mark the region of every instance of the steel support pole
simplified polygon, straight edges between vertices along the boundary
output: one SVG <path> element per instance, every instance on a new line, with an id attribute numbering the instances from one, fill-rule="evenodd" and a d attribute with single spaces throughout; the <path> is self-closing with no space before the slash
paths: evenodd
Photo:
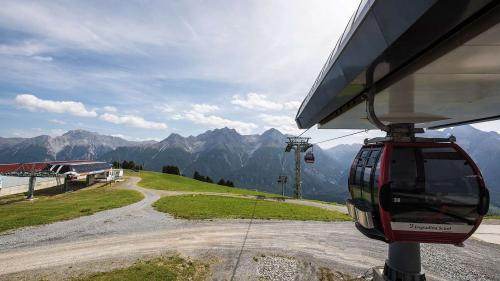
<path id="1" fill-rule="evenodd" d="M 426 281 L 425 276 L 421 271 L 421 267 L 420 244 L 413 242 L 394 242 L 389 244 L 388 255 L 384 268 L 384 277 L 389 281 Z"/>
<path id="2" fill-rule="evenodd" d="M 34 192 L 36 181 L 36 177 L 34 176 L 30 176 L 29 179 L 29 184 L 28 189 L 27 200 L 33 200 L 34 198 Z"/>
<path id="3" fill-rule="evenodd" d="M 67 176 L 64 177 L 63 191 L 66 192 L 68 191 L 68 186 L 69 182 Z"/>
<path id="4" fill-rule="evenodd" d="M 296 145 L 295 150 L 295 165 L 296 163 L 295 172 L 295 189 L 294 194 L 296 199 L 301 199 L 302 195 L 301 194 L 301 176 L 300 171 L 301 167 L 300 158 L 300 145 Z"/>

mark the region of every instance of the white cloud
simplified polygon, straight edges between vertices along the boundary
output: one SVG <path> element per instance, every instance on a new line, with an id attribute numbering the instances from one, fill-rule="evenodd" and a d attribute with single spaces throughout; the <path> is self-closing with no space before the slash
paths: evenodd
<path id="1" fill-rule="evenodd" d="M 117 112 L 117 108 L 113 106 L 104 106 L 102 109 L 107 112 L 113 113 Z"/>
<path id="2" fill-rule="evenodd" d="M 238 1 L 222 2 L 154 2 L 143 5 L 133 2 L 123 3 L 123 9 L 117 10 L 102 2 L 67 2 L 11 1 L 2 1 L 0 12 L 0 25 L 5 29 L 26 34 L 22 44 L 6 44 L 4 52 L 44 56 L 63 51 L 68 52 L 84 50 L 108 55 L 123 54 L 140 56 L 141 60 L 120 60 L 120 68 L 130 69 L 134 77 L 148 76 L 149 78 L 163 76 L 169 79 L 202 79 L 246 84 L 254 88 L 263 87 L 277 93 L 286 93 L 300 99 L 306 94 L 350 17 L 360 2 L 351 0 L 302 1 L 257 1 L 251 4 Z M 86 80 L 74 74 L 73 66 L 61 65 L 61 69 L 56 67 L 50 70 L 44 69 L 44 75 L 65 76 L 60 80 L 70 80 L 74 83 L 86 84 Z M 140 82 L 153 89 L 152 79 Z M 20 71 L 17 76 L 25 76 L 27 71 Z M 36 80 L 43 79 L 34 75 L 29 79 Z M 178 58 L 174 61 L 182 64 L 172 62 L 172 55 Z M 124 81 L 114 81 L 118 85 Z M 128 88 L 135 87 L 127 83 Z"/>
<path id="3" fill-rule="evenodd" d="M 283 104 L 284 108 L 284 109 L 291 110 L 298 110 L 301 104 L 301 102 L 297 101 L 289 101 L 291 102 L 287 102 Z"/>
<path id="4" fill-rule="evenodd" d="M 158 105 L 154 107 L 164 113 L 171 113 L 175 112 L 175 108 L 172 106 L 168 104 L 161 104 L 163 105 Z"/>
<path id="5" fill-rule="evenodd" d="M 58 124 L 63 125 L 67 123 L 61 120 L 55 119 L 51 119 L 48 121 L 55 124 Z"/>
<path id="6" fill-rule="evenodd" d="M 227 119 L 219 116 L 208 114 L 210 113 L 219 110 L 219 106 L 204 104 L 193 104 L 191 110 L 185 111 L 183 113 L 174 115 L 172 119 L 179 120 L 188 120 L 194 123 L 199 124 L 205 125 L 210 128 L 217 128 L 226 127 L 233 128 L 239 132 L 243 134 L 249 134 L 253 132 L 258 126 L 253 123 Z"/>
<path id="7" fill-rule="evenodd" d="M 33 58 L 37 59 L 37 54 L 44 53 L 52 50 L 45 43 L 32 41 L 31 41 L 25 41 L 18 44 L 13 44 L 9 45 L 5 44 L 0 44 L 0 55 L 21 56 L 33 57 Z"/>
<path id="8" fill-rule="evenodd" d="M 488 132 L 493 131 L 499 133 L 500 133 L 500 120 L 496 120 L 494 121 L 490 121 L 472 124 L 472 126 L 480 130 L 482 130 Z"/>
<path id="9" fill-rule="evenodd" d="M 364 130 L 333 129 L 321 129 L 313 128 L 303 135 L 305 136 L 312 137 L 313 143 L 318 142 L 323 142 L 318 145 L 326 149 L 342 144 L 363 144 L 366 138 L 371 139 L 369 138 L 381 137 L 385 136 L 385 132 L 378 130 L 369 130 L 368 132 L 364 132 Z M 354 133 L 357 134 L 350 135 Z"/>
<path id="10" fill-rule="evenodd" d="M 214 112 L 219 110 L 219 107 L 215 105 L 203 104 L 194 104 L 193 106 L 192 104 L 192 109 L 197 112 L 200 113 L 209 113 Z"/>
<path id="11" fill-rule="evenodd" d="M 111 136 L 120 138 L 124 139 L 128 139 L 129 137 L 122 134 L 112 134 Z"/>
<path id="12" fill-rule="evenodd" d="M 32 58 L 38 61 L 45 62 L 49 62 L 53 60 L 53 58 L 49 56 L 33 56 Z"/>
<path id="13" fill-rule="evenodd" d="M 30 57 L 35 60 L 41 62 L 49 62 L 53 61 L 53 57 L 44 55 L 40 55 L 53 50 L 44 43 L 40 42 L 29 41 L 25 41 L 18 44 L 10 44 L 12 45 L 4 44 L 0 44 L 0 55 L 15 56 L 19 56 Z"/>
<path id="14" fill-rule="evenodd" d="M 42 135 L 48 135 L 53 137 L 58 136 L 59 136 L 65 133 L 66 131 L 62 129 L 54 129 L 34 128 L 24 128 L 20 129 L 12 129 L 8 131 L 7 132 L 7 136 L 15 137 L 28 138 L 34 137 Z"/>
<path id="15" fill-rule="evenodd" d="M 132 137 L 127 135 L 119 134 L 113 134 L 110 136 L 117 137 L 127 140 L 132 141 L 140 141 L 138 142 L 145 141 L 161 141 L 161 139 L 159 138 L 149 137 L 151 138 L 142 138 Z"/>
<path id="16" fill-rule="evenodd" d="M 266 95 L 254 93 L 248 93 L 246 97 L 242 97 L 239 95 L 233 95 L 231 102 L 232 104 L 240 106 L 244 108 L 249 109 L 261 111 L 270 111 L 291 110 L 296 109 L 300 106 L 300 102 L 296 101 L 278 102 L 272 101 L 268 99 Z"/>
<path id="17" fill-rule="evenodd" d="M 181 114 L 176 114 L 172 116 L 171 119 L 174 120 L 181 120 L 183 119 L 183 115 Z"/>
<path id="18" fill-rule="evenodd" d="M 15 100 L 17 105 L 28 110 L 33 111 L 38 111 L 36 110 L 58 113 L 69 113 L 69 114 L 81 117 L 96 117 L 98 113 L 86 109 L 83 103 L 79 102 L 71 101 L 62 101 L 44 100 L 30 94 L 21 94 L 16 96 Z"/>
<path id="19" fill-rule="evenodd" d="M 216 128 L 227 127 L 236 129 L 239 132 L 243 134 L 249 134 L 253 132 L 258 126 L 253 123 L 249 123 L 238 121 L 226 119 L 225 118 L 213 115 L 205 115 L 201 113 L 193 111 L 190 111 L 184 114 L 185 119 L 189 120 L 195 123 L 205 125 L 211 128 Z"/>
<path id="20" fill-rule="evenodd" d="M 6 38 L 4 45 L 0 45 L 0 63 L 4 69 L 0 82 L 12 83 L 20 88 L 42 88 L 82 95 L 96 101 L 91 105 L 102 107 L 99 102 L 104 92 L 108 100 L 121 99 L 120 108 L 134 108 L 141 112 L 152 110 L 156 104 L 167 103 L 177 109 L 165 108 L 169 118 L 180 119 L 190 107 L 182 103 L 191 101 L 189 89 L 199 81 L 206 81 L 201 91 L 220 94 L 204 96 L 203 103 L 214 103 L 214 98 L 231 102 L 231 94 L 222 94 L 236 91 L 246 94 L 237 98 L 243 103 L 249 101 L 248 92 L 266 93 L 263 107 L 257 105 L 256 109 L 240 106 L 251 110 L 273 114 L 288 114 L 306 94 L 358 3 L 351 0 L 326 0 L 313 2 L 281 0 L 273 1 L 260 1 L 250 4 L 237 1 L 227 2 L 152 2 L 147 5 L 131 2 L 123 3 L 123 9 L 117 10 L 102 2 L 46 2 L 5 0 L 0 11 L 0 25 L 20 38 Z M 241 119 L 213 111 L 202 115 L 217 115 L 231 119 Z M 77 59 L 64 61 L 58 59 L 60 54 Z M 184 130 L 194 133 L 201 128 L 187 126 Z M 275 108 L 282 108 L 280 113 L 271 113 Z M 128 110 L 129 114 L 140 115 Z"/>
<path id="21" fill-rule="evenodd" d="M 301 132 L 301 130 L 297 128 L 297 126 L 292 116 L 279 115 L 259 114 L 259 118 L 266 124 L 264 127 L 266 129 L 272 128 L 276 128 L 277 129 L 283 133 L 290 134 L 297 134 Z"/>
<path id="22" fill-rule="evenodd" d="M 133 127 L 149 129 L 167 129 L 167 124 L 159 122 L 148 121 L 143 118 L 138 116 L 130 115 L 119 116 L 114 114 L 108 113 L 104 113 L 99 118 L 110 123 L 127 125 Z"/>

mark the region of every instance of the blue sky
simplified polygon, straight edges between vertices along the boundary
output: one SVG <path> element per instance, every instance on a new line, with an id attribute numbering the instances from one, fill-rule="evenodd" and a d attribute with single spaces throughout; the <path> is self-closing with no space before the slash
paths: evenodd
<path id="1" fill-rule="evenodd" d="M 162 139 L 174 132 L 185 136 L 198 134 L 208 129 L 230 126 L 244 134 L 260 133 L 272 126 L 286 133 L 298 133 L 293 120 L 299 104 L 305 96 L 358 3 L 352 0 L 298 1 L 278 1 L 6 1 L 2 1 L 0 12 L 0 128 L 4 137 L 20 136 L 25 137 L 43 134 L 58 135 L 70 129 L 85 129 L 105 134 L 122 136 L 130 140 Z M 314 129 L 307 133 L 318 140 L 344 134 L 348 131 L 320 131 Z M 484 130 L 497 130 L 497 123 L 478 125 Z M 360 141 L 365 135 L 346 139 L 341 142 Z"/>

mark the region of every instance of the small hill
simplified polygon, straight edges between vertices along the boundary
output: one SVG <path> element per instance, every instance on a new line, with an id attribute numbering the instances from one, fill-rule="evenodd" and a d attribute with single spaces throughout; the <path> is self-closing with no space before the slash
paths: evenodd
<path id="1" fill-rule="evenodd" d="M 252 195 L 268 197 L 276 197 L 276 194 L 262 192 L 246 189 L 234 187 L 230 187 L 199 181 L 188 177 L 149 171 L 134 172 L 127 169 L 126 174 L 128 176 L 136 176 L 142 178 L 138 186 L 155 189 L 171 191 L 194 192 L 226 193 L 231 193 L 245 195 Z"/>

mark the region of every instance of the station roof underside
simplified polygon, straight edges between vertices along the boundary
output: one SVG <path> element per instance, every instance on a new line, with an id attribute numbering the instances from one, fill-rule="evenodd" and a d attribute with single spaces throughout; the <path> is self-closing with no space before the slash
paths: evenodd
<path id="1" fill-rule="evenodd" d="M 375 111 L 380 119 L 387 123 L 416 123 L 417 127 L 436 128 L 496 119 L 500 118 L 500 26 L 500 1 L 431 1 L 374 0 L 364 1 L 349 23 L 343 36 L 335 48 L 299 110 L 296 119 L 299 128 L 309 128 L 316 124 L 321 128 L 338 129 L 370 129 L 375 128 L 367 119 L 363 95 L 367 90 L 367 75 L 372 75 L 375 92 Z"/>

